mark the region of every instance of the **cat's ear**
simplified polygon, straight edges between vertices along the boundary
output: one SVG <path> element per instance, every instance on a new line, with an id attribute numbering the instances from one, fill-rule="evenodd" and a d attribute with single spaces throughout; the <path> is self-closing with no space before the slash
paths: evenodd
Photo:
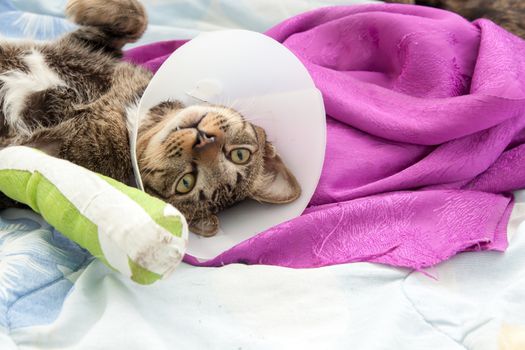
<path id="1" fill-rule="evenodd" d="M 264 166 L 263 171 L 255 181 L 251 197 L 256 200 L 269 203 L 278 204 L 288 203 L 293 201 L 299 197 L 301 193 L 301 188 L 295 177 L 285 165 L 275 150 L 274 146 L 267 142 L 265 147 Z"/>
<path id="2" fill-rule="evenodd" d="M 189 226 L 190 231 L 194 233 L 205 237 L 209 237 L 213 236 L 218 232 L 219 228 L 219 218 L 215 215 L 211 214 L 204 218 L 194 219 L 190 221 Z"/>

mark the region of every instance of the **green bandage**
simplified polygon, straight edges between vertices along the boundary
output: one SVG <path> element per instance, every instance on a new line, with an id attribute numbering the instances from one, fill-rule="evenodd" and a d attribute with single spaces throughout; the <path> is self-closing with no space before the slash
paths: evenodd
<path id="1" fill-rule="evenodd" d="M 58 159 L 27 147 L 16 146 L 6 148 L 0 151 L 0 191 L 12 199 L 28 205 L 59 231 L 111 267 L 141 284 L 149 284 L 170 274 L 181 261 L 187 244 L 188 229 L 184 217 L 172 206 L 137 189 L 129 187 L 112 179 L 100 175 L 64 160 Z"/>

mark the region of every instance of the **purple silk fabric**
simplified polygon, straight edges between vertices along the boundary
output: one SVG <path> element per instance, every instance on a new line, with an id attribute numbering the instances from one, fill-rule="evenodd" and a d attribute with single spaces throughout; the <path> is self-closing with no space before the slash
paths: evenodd
<path id="1" fill-rule="evenodd" d="M 293 267 L 314 267 L 345 262 L 368 261 L 418 269 L 436 264 L 461 251 L 486 249 L 503 250 L 507 247 L 506 228 L 512 206 L 510 191 L 525 187 L 525 42 L 487 20 L 479 20 L 471 23 L 450 12 L 415 6 L 378 4 L 359 6 L 326 8 L 299 15 L 276 26 L 266 33 L 290 49 L 306 66 L 323 95 L 326 107 L 328 132 L 326 158 L 320 182 L 308 208 L 302 216 L 267 230 L 204 263 L 186 256 L 188 262 L 205 266 L 218 266 L 234 262 L 270 264 Z M 126 57 L 155 71 L 169 54 L 185 42 L 157 43 L 128 51 Z"/>

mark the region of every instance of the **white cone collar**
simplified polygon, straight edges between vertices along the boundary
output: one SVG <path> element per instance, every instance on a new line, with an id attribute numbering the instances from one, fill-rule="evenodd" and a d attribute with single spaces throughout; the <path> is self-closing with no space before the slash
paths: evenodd
<path id="1" fill-rule="evenodd" d="M 165 100 L 178 100 L 188 105 L 206 102 L 228 106 L 240 110 L 247 120 L 266 129 L 269 141 L 273 143 L 284 162 L 296 177 L 302 188 L 302 196 L 292 203 L 284 205 L 262 204 L 248 200 L 220 213 L 220 230 L 215 237 L 205 238 L 191 234 L 187 253 L 201 260 L 210 259 L 239 243 L 273 226 L 296 217 L 303 212 L 315 190 L 321 173 L 325 152 L 326 126 L 324 106 L 321 94 L 316 88 L 308 72 L 296 56 L 278 42 L 262 34 L 243 30 L 229 30 L 201 34 L 174 52 L 159 69 L 148 86 L 140 102 L 138 116 L 145 115 L 150 108 Z M 132 139 L 133 161 L 138 184 L 142 188 L 136 157 L 136 136 L 139 123 L 135 123 Z"/>

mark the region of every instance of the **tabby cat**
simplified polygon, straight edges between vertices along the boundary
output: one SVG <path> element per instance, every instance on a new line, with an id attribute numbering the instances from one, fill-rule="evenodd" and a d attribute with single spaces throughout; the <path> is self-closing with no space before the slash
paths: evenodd
<path id="1" fill-rule="evenodd" d="M 69 0 L 65 14 L 79 25 L 78 29 L 53 42 L 47 43 L 0 41 L 0 148 L 12 145 L 28 145 L 129 184 L 133 183 L 129 141 L 129 118 L 134 118 L 141 95 L 152 77 L 151 72 L 120 60 L 123 46 L 138 39 L 148 25 L 144 7 L 137 0 Z M 186 216 L 192 231 L 204 236 L 212 236 L 218 231 L 219 223 L 216 214 L 221 210 L 245 198 L 271 203 L 288 203 L 299 197 L 301 190 L 294 176 L 286 167 L 267 138 L 263 129 L 246 121 L 237 111 L 223 106 L 207 105 L 185 106 L 175 101 L 165 101 L 152 108 L 141 120 L 137 144 L 139 166 L 146 191 L 174 205 Z"/>
<path id="2" fill-rule="evenodd" d="M 431 6 L 455 12 L 470 20 L 474 20 L 480 18 L 486 18 L 491 20 L 511 32 L 525 39 L 525 0 L 386 0 L 386 2 L 397 3 L 404 3 Z"/>

